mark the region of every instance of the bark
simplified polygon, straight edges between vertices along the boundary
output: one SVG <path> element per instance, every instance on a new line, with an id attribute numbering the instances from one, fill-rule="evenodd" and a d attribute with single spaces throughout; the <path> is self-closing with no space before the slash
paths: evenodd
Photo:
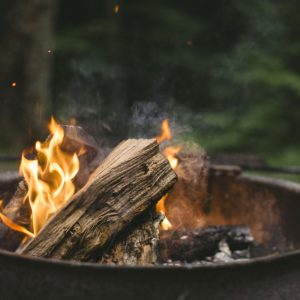
<path id="1" fill-rule="evenodd" d="M 156 213 L 154 209 L 152 208 L 145 214 L 130 226 L 129 230 L 125 230 L 112 244 L 111 248 L 104 251 L 99 262 L 105 264 L 128 265 L 149 265 L 157 263 L 157 248 L 159 237 L 159 225 L 162 219 L 161 215 Z"/>
<path id="2" fill-rule="evenodd" d="M 155 140 L 139 140 L 127 140 L 116 147 L 91 176 L 86 185 L 72 197 L 68 203 L 48 222 L 36 237 L 19 252 L 35 256 L 86 261 L 97 259 L 97 255 L 125 228 L 137 217 L 153 205 L 172 187 L 176 180 L 176 175 L 165 158 L 159 152 L 159 147 Z"/>

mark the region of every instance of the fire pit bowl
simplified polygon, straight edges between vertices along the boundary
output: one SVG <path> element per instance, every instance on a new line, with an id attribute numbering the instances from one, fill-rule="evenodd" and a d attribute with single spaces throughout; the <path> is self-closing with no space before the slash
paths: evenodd
<path id="1" fill-rule="evenodd" d="M 147 299 L 274 299 L 298 299 L 300 294 L 300 220 L 299 216 L 300 208 L 300 184 L 285 181 L 253 176 L 242 175 L 237 167 L 211 167 L 209 187 L 209 196 L 205 207 L 208 225 L 213 219 L 216 224 L 244 224 L 250 227 L 258 244 L 255 258 L 246 261 L 216 265 L 200 266 L 187 265 L 179 266 L 125 267 L 40 259 L 15 254 L 0 250 L 0 275 L 1 299 Z"/>

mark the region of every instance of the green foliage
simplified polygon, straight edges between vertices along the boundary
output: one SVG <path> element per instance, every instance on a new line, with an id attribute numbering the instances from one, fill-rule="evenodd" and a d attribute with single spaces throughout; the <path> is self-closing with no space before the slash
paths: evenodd
<path id="1" fill-rule="evenodd" d="M 253 152 L 263 155 L 275 163 L 300 164 L 298 129 L 300 124 L 299 112 L 300 106 L 300 45 L 298 37 L 300 3 L 295 0 L 281 2 L 269 0 L 263 1 L 224 1 L 183 1 L 175 0 L 141 2 L 137 0 L 120 3 L 120 14 L 113 14 L 114 2 L 105 1 L 101 4 L 95 0 L 90 0 L 85 4 L 75 6 L 69 16 L 69 8 L 74 1 L 66 0 L 61 2 L 59 20 L 56 37 L 56 51 L 53 80 L 55 105 L 57 111 L 63 110 L 68 100 L 76 98 L 79 103 L 95 98 L 100 99 L 97 108 L 102 107 L 101 116 L 106 120 L 118 119 L 125 133 L 132 105 L 136 101 L 158 101 L 163 107 L 165 99 L 173 99 L 179 120 L 185 120 L 192 130 L 184 135 L 184 139 L 197 141 L 210 151 L 226 151 Z M 74 89 L 74 77 L 78 80 L 79 90 L 82 84 L 88 92 L 79 98 L 78 89 Z M 182 115 L 181 106 L 193 113 L 190 119 Z M 119 112 L 123 116 L 120 121 Z"/>

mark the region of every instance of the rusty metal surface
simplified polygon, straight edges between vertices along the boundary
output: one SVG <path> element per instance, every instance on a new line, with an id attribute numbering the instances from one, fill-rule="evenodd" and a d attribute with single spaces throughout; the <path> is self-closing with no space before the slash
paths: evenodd
<path id="1" fill-rule="evenodd" d="M 277 251 L 274 255 L 256 258 L 248 261 L 215 266 L 193 266 L 171 267 L 164 266 L 146 267 L 121 267 L 38 259 L 0 251 L 0 299 L 90 299 L 177 299 L 182 300 L 207 299 L 212 300 L 219 299 L 244 300 L 263 299 L 300 299 L 300 255 L 299 246 L 300 237 L 298 232 L 300 227 L 300 185 L 280 180 L 267 179 L 262 177 L 245 176 L 241 175 L 230 176 L 225 172 L 214 176 L 211 189 L 212 194 L 210 212 L 217 214 L 226 221 L 239 221 L 243 220 L 253 226 L 258 222 L 262 225 L 264 230 L 275 230 L 278 226 L 282 235 L 287 241 L 286 246 L 292 244 L 290 249 L 283 248 L 286 252 Z M 234 220 L 228 209 L 233 209 L 234 204 L 233 197 L 243 197 L 234 212 L 240 219 Z M 257 216 L 249 211 L 251 205 L 261 211 L 262 216 Z M 221 205 L 221 210 L 216 211 L 216 205 Z"/>

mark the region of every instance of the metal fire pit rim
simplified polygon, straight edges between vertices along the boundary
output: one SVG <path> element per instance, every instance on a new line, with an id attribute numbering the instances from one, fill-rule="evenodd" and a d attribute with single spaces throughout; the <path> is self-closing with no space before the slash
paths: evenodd
<path id="1" fill-rule="evenodd" d="M 293 181 L 275 178 L 265 176 L 257 175 L 248 175 L 242 174 L 237 177 L 240 179 L 246 180 L 255 183 L 259 183 L 268 185 L 274 187 L 278 187 L 287 189 L 287 190 L 300 193 L 300 183 L 295 182 Z"/>
<path id="2" fill-rule="evenodd" d="M 281 261 L 282 262 L 289 259 L 298 258 L 300 261 L 300 250 L 296 250 L 279 254 L 274 254 L 247 260 L 224 263 L 215 264 L 207 265 L 201 265 L 185 264 L 178 266 L 152 265 L 146 266 L 133 266 L 107 265 L 95 263 L 87 262 L 66 261 L 54 259 L 34 257 L 11 252 L 3 250 L 0 250 L 0 259 L 10 259 L 16 262 L 24 263 L 28 263 L 37 265 L 41 266 L 41 265 L 57 267 L 68 268 L 78 268 L 88 270 L 120 270 L 128 271 L 131 270 L 145 270 L 149 271 L 154 270 L 170 270 L 174 269 L 186 271 L 191 270 L 218 269 L 222 269 L 243 268 L 253 266 L 266 264 L 270 264 Z"/>

